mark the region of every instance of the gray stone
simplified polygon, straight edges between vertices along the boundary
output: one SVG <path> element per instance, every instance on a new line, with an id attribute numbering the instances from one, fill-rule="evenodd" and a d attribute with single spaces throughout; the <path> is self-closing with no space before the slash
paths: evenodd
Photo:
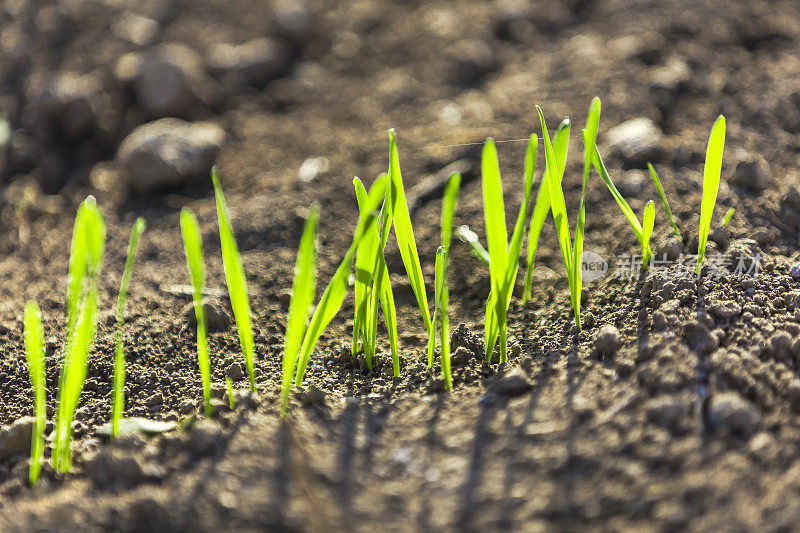
<path id="1" fill-rule="evenodd" d="M 203 66 L 201 56 L 193 50 L 183 45 L 168 43 L 156 47 L 141 54 L 128 66 L 134 70 L 130 74 L 140 103 L 144 110 L 152 116 L 157 117 L 186 115 L 195 107 L 202 104 L 206 98 L 205 92 L 209 85 Z"/>
<path id="2" fill-rule="evenodd" d="M 594 345 L 596 350 L 601 353 L 607 355 L 611 355 L 615 354 L 622 344 L 619 331 L 615 326 L 606 324 L 600 328 L 595 337 Z"/>
<path id="3" fill-rule="evenodd" d="M 489 389 L 489 392 L 498 396 L 512 397 L 521 395 L 532 389 L 532 384 L 522 369 L 516 367 L 505 374 L 500 376 L 492 385 Z"/>
<path id="4" fill-rule="evenodd" d="M 245 375 L 241 364 L 237 362 L 233 362 L 225 368 L 225 376 L 233 381 L 237 381 L 243 379 Z"/>
<path id="5" fill-rule="evenodd" d="M 199 420 L 194 425 L 192 429 L 188 445 L 191 452 L 199 456 L 203 456 L 210 455 L 221 445 L 223 437 L 223 433 L 220 427 L 216 424 L 208 420 Z"/>
<path id="6" fill-rule="evenodd" d="M 30 453 L 32 433 L 36 418 L 28 416 L 17 419 L 12 424 L 0 428 L 0 462 L 16 455 Z"/>
<path id="7" fill-rule="evenodd" d="M 761 414 L 758 408 L 735 392 L 730 391 L 713 395 L 709 402 L 707 415 L 709 424 L 716 427 L 722 427 L 742 437 L 748 438 L 757 430 L 761 420 Z"/>
<path id="8" fill-rule="evenodd" d="M 260 85 L 277 78 L 286 73 L 291 65 L 292 57 L 290 49 L 284 42 L 275 39 L 263 38 L 241 44 L 219 43 L 214 45 L 210 48 L 206 62 L 211 72 L 221 77 L 228 79 L 228 85 L 237 85 L 241 83 Z"/>
<path id="9" fill-rule="evenodd" d="M 35 99 L 33 110 L 35 114 L 36 126 L 39 131 L 54 135 L 59 135 L 71 140 L 79 140 L 92 132 L 96 128 L 98 119 L 98 96 L 100 92 L 100 84 L 94 76 L 64 72 L 51 80 L 42 87 L 41 91 Z"/>
<path id="10" fill-rule="evenodd" d="M 688 406 L 679 396 L 666 395 L 649 400 L 646 405 L 647 416 L 650 421 L 668 429 L 673 430 L 679 427 L 682 422 L 688 415 Z"/>
<path id="11" fill-rule="evenodd" d="M 208 179 L 212 167 L 225 137 L 225 131 L 212 123 L 189 123 L 175 118 L 165 118 L 137 127 L 122 141 L 117 153 L 117 161 L 124 171 L 128 187 L 138 193 L 143 193 L 184 184 L 194 179 Z"/>
<path id="12" fill-rule="evenodd" d="M 704 324 L 697 320 L 691 320 L 684 325 L 683 333 L 691 349 L 701 353 L 708 353 L 717 347 L 717 340 L 711 333 L 708 327 Z"/>
<path id="13" fill-rule="evenodd" d="M 232 320 L 228 312 L 218 299 L 206 298 L 202 300 L 205 316 L 206 324 L 209 331 L 225 331 L 231 326 Z M 193 302 L 183 307 L 182 317 L 189 326 L 193 327 L 197 327 L 197 320 Z"/>
<path id="14" fill-rule="evenodd" d="M 711 314 L 721 319 L 729 319 L 740 314 L 742 310 L 741 306 L 736 302 L 728 300 L 722 300 L 712 303 L 708 310 Z"/>
<path id="15" fill-rule="evenodd" d="M 609 155 L 621 158 L 627 166 L 640 166 L 659 159 L 664 153 L 661 143 L 663 135 L 659 128 L 649 119 L 641 117 L 624 122 L 608 131 L 604 137 Z"/>
<path id="16" fill-rule="evenodd" d="M 136 455 L 127 450 L 108 448 L 101 448 L 89 457 L 86 462 L 86 474 L 96 487 L 101 488 L 116 485 L 128 487 L 134 486 L 142 482 L 147 476 Z"/>
<path id="17" fill-rule="evenodd" d="M 325 393 L 314 385 L 311 385 L 303 390 L 297 392 L 297 396 L 301 403 L 305 407 L 324 407 L 326 403 L 326 397 Z"/>
<path id="18" fill-rule="evenodd" d="M 729 181 L 733 184 L 755 191 L 761 191 L 771 187 L 773 179 L 766 162 L 763 158 L 747 154 L 738 162 L 734 172 Z"/>

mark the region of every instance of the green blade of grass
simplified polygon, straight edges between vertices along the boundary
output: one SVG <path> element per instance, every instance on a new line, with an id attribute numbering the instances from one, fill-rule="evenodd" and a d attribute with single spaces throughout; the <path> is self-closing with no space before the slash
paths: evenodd
<path id="1" fill-rule="evenodd" d="M 524 237 L 527 213 L 529 209 L 532 186 L 536 163 L 536 158 L 538 147 L 538 138 L 534 135 L 529 140 L 526 151 L 523 179 L 523 199 L 514 228 L 509 246 L 505 272 L 499 297 L 495 297 L 491 303 L 495 306 L 503 306 L 494 313 L 487 313 L 487 320 L 486 337 L 487 341 L 486 352 L 487 356 L 492 353 L 498 335 L 501 340 L 501 363 L 507 359 L 507 355 L 503 347 L 505 343 L 505 332 L 501 331 L 497 317 L 501 314 L 505 315 L 509 306 L 518 271 L 518 265 Z"/>
<path id="2" fill-rule="evenodd" d="M 505 328 L 505 317 L 500 302 L 503 296 L 502 290 L 505 278 L 508 258 L 508 240 L 502 184 L 495 142 L 488 138 L 484 146 L 481 166 L 484 209 L 488 249 L 490 258 L 490 296 L 487 302 L 487 318 L 485 322 L 485 358 L 490 362 L 493 347 L 492 336 L 495 327 L 501 335 L 501 353 L 503 346 L 502 332 Z M 493 312 L 496 316 L 496 322 L 490 317 Z M 491 307 L 495 308 L 492 313 Z"/>
<path id="3" fill-rule="evenodd" d="M 59 374 L 59 384 L 57 396 L 53 465 L 57 472 L 67 472 L 71 466 L 71 455 L 72 421 L 85 378 L 88 352 L 94 332 L 96 305 L 96 296 L 96 281 L 101 269 L 105 247 L 106 226 L 102 215 L 93 196 L 89 196 L 79 207 L 74 227 L 71 248 L 67 303 L 67 325 L 63 362 Z"/>
<path id="4" fill-rule="evenodd" d="M 657 174 L 652 164 L 648 163 L 648 169 L 662 204 L 666 213 L 674 235 L 678 238 L 682 240 L 682 236 L 680 231 L 674 218 L 664 191 Z"/>
<path id="5" fill-rule="evenodd" d="M 654 202 L 651 200 L 646 204 L 643 215 L 643 235 L 642 239 L 643 245 L 643 265 L 649 265 L 652 253 L 649 243 L 654 227 L 655 213 Z"/>
<path id="6" fill-rule="evenodd" d="M 601 108 L 600 98 L 596 97 L 591 102 L 587 117 L 586 127 L 581 131 L 584 142 L 584 167 L 578 218 L 573 243 L 573 263 L 574 267 L 572 273 L 573 281 L 571 291 L 576 294 L 579 300 L 582 290 L 582 259 L 585 228 L 585 203 L 591 166 L 591 154 L 597 138 Z M 573 308 L 576 324 L 580 325 L 580 302 Z"/>
<path id="7" fill-rule="evenodd" d="M 29 486 L 35 486 L 40 478 L 44 449 L 44 433 L 46 424 L 45 387 L 45 343 L 40 308 L 32 299 L 26 306 L 24 316 L 24 342 L 29 375 L 34 395 L 34 404 L 35 422 L 32 435 L 29 474 Z"/>
<path id="8" fill-rule="evenodd" d="M 443 246 L 439 246 L 436 257 L 435 268 L 435 299 L 434 326 L 436 327 L 437 318 L 441 325 L 440 333 L 441 350 L 440 350 L 442 378 L 445 384 L 445 390 L 452 390 L 452 378 L 450 364 L 449 342 L 448 299 L 447 277 L 448 265 L 448 254 L 447 249 Z"/>
<path id="9" fill-rule="evenodd" d="M 289 395 L 295 370 L 298 353 L 306 330 L 306 325 L 312 308 L 316 287 L 317 254 L 316 245 L 320 208 L 318 202 L 313 202 L 306 220 L 297 255 L 287 321 L 282 370 L 281 412 L 284 417 L 288 409 Z"/>
<path id="10" fill-rule="evenodd" d="M 558 166 L 550 139 L 543 113 L 540 107 L 536 106 L 540 119 L 545 148 L 546 164 L 545 172 L 550 195 L 550 205 L 557 232 L 559 243 L 566 269 L 571 301 L 574 312 L 576 326 L 580 327 L 580 294 L 575 282 L 576 275 L 573 269 L 581 268 L 574 261 L 564 196 L 559 177 L 561 170 Z"/>
<path id="11" fill-rule="evenodd" d="M 735 212 L 735 208 L 729 208 L 723 218 L 722 225 L 723 227 L 727 227 L 730 223 L 733 216 Z"/>
<path id="12" fill-rule="evenodd" d="M 593 153 L 593 163 L 601 178 L 614 198 L 617 202 L 622 211 L 632 228 L 636 236 L 637 240 L 641 242 L 642 238 L 642 227 L 632 209 L 624 198 L 615 186 L 605 166 L 595 143 Z"/>
<path id="13" fill-rule="evenodd" d="M 145 220 L 140 217 L 135 222 L 131 231 L 126 260 L 117 301 L 115 337 L 115 359 L 113 389 L 113 398 L 111 420 L 111 434 L 114 439 L 119 436 L 119 423 L 124 407 L 125 357 L 122 334 L 124 325 L 124 311 L 130 280 L 132 275 L 140 237 L 145 228 Z"/>
<path id="14" fill-rule="evenodd" d="M 245 359 L 246 369 L 251 391 L 256 392 L 254 373 L 254 345 L 251 318 L 251 314 L 246 277 L 241 258 L 233 230 L 224 195 L 221 187 L 217 167 L 212 167 L 212 181 L 214 186 L 222 255 L 227 288 L 237 328 L 241 348 Z"/>
<path id="15" fill-rule="evenodd" d="M 481 244 L 477 234 L 470 230 L 469 226 L 463 225 L 456 228 L 454 233 L 460 240 L 467 243 L 470 247 L 474 255 L 488 266 L 490 263 L 490 259 L 488 251 Z"/>
<path id="16" fill-rule="evenodd" d="M 535 265 L 535 255 L 540 235 L 550 209 L 550 200 L 548 182 L 544 173 L 534 203 L 534 208 L 528 233 L 527 258 L 522 303 L 525 303 L 531 294 L 533 269 Z M 560 124 L 556 132 L 553 143 L 554 153 L 559 169 L 559 183 L 563 179 L 567 156 L 571 123 L 566 117 Z"/>
<path id="17" fill-rule="evenodd" d="M 356 271 L 354 289 L 355 296 L 354 343 L 350 353 L 355 356 L 358 352 L 358 331 L 362 332 L 365 358 L 368 370 L 372 372 L 372 360 L 375 353 L 375 333 L 373 326 L 377 321 L 377 295 L 379 290 L 371 290 L 372 280 L 382 281 L 382 275 L 380 280 L 376 279 L 376 269 L 377 253 L 383 253 L 380 249 L 381 239 L 377 225 L 377 218 L 373 220 L 360 242 L 356 251 L 355 266 Z M 362 183 L 357 177 L 353 181 L 360 213 L 366 208 L 367 198 L 367 192 Z"/>
<path id="18" fill-rule="evenodd" d="M 87 373 L 88 357 L 96 326 L 97 296 L 97 287 L 91 286 L 80 308 L 79 316 L 75 328 L 75 334 L 68 356 L 68 370 L 64 375 L 63 388 L 59 393 L 61 404 L 63 408 L 63 416 L 58 419 L 57 430 L 59 438 L 59 446 L 55 453 L 55 462 L 54 467 L 57 472 L 68 472 L 71 467 L 71 454 L 72 424 Z"/>
<path id="19" fill-rule="evenodd" d="M 458 173 L 453 173 L 449 178 L 444 192 L 442 201 L 441 224 L 441 236 L 440 234 L 441 244 L 449 253 L 453 228 L 453 223 L 461 180 L 461 175 Z"/>
<path id="20" fill-rule="evenodd" d="M 433 365 L 433 348 L 431 338 L 434 334 L 428 304 L 425 282 L 419 258 L 407 204 L 399 162 L 394 130 L 390 130 L 390 157 L 389 178 L 395 199 L 393 206 L 393 223 L 396 237 L 402 261 L 418 304 L 429 339 L 428 348 L 428 367 Z"/>
<path id="21" fill-rule="evenodd" d="M 726 129 L 725 117 L 720 115 L 714 123 L 709 139 L 704 167 L 703 186 L 699 231 L 698 258 L 695 270 L 696 274 L 700 273 L 705 254 L 706 245 L 712 217 L 717 197 L 721 171 Z"/>
<path id="22" fill-rule="evenodd" d="M 183 208 L 180 217 L 180 224 L 186 258 L 193 290 L 193 302 L 197 324 L 197 342 L 198 364 L 201 376 L 203 392 L 205 413 L 208 418 L 212 415 L 210 383 L 211 379 L 210 362 L 207 343 L 206 322 L 203 301 L 204 271 L 204 264 L 202 244 L 199 225 L 193 212 L 188 208 Z"/>
<path id="23" fill-rule="evenodd" d="M 348 279 L 356 250 L 367 229 L 372 227 L 372 223 L 377 216 L 376 211 L 384 195 L 387 184 L 387 178 L 381 177 L 375 181 L 370 189 L 366 205 L 366 212 L 360 215 L 353 241 L 340 265 L 325 290 L 314 312 L 304 337 L 300 352 L 295 382 L 297 386 L 301 385 L 310 356 L 321 334 L 340 309 L 345 297 L 348 285 Z"/>

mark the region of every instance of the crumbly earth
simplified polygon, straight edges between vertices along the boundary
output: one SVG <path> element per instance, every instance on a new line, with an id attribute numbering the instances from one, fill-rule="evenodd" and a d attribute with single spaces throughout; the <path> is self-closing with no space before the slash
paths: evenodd
<path id="1" fill-rule="evenodd" d="M 0 107 L 15 135 L 2 154 L 4 187 L 0 209 L 0 426 L 33 413 L 22 342 L 22 312 L 26 300 L 36 298 L 46 319 L 48 404 L 53 404 L 63 337 L 65 283 L 72 222 L 79 201 L 94 193 L 108 218 L 108 249 L 101 281 L 101 320 L 77 417 L 74 473 L 60 477 L 46 468 L 40 488 L 27 489 L 24 453 L 0 460 L 0 525 L 2 529 L 111 530 L 465 530 L 795 530 L 800 519 L 800 421 L 800 275 L 798 271 L 800 114 L 800 6 L 791 1 L 574 0 L 535 3 L 475 0 L 416 2 L 152 0 L 129 6 L 113 1 L 39 2 L 3 1 Z M 550 220 L 542 233 L 530 302 L 513 299 L 508 319 L 513 344 L 508 364 L 486 364 L 480 357 L 488 271 L 460 241 L 454 245 L 450 280 L 455 389 L 442 393 L 438 364 L 427 370 L 422 324 L 395 245 L 388 249 L 401 333 L 401 376 L 392 377 L 384 330 L 375 370 L 349 355 L 351 298 L 323 336 L 285 422 L 277 408 L 283 332 L 295 255 L 306 209 L 316 199 L 322 206 L 319 246 L 320 284 L 330 278 L 348 244 L 356 214 L 351 176 L 374 177 L 387 167 L 387 128 L 397 129 L 405 184 L 420 201 L 412 217 L 424 270 L 430 284 L 439 236 L 439 200 L 413 187 L 456 160 L 466 169 L 455 222 L 484 233 L 477 144 L 488 136 L 507 141 L 541 132 L 533 105 L 541 104 L 553 129 L 565 113 L 573 118 L 572 158 L 563 181 L 573 224 L 580 193 L 580 132 L 592 96 L 603 101 L 600 138 L 622 121 L 645 117 L 664 134 L 646 156 L 656 165 L 685 239 L 676 241 L 658 204 L 654 249 L 670 258 L 695 252 L 704 154 L 710 125 L 720 112 L 729 119 L 726 151 L 709 255 L 759 269 L 741 276 L 705 270 L 699 279 L 672 264 L 638 280 L 605 278 L 584 285 L 583 330 L 573 328 L 563 264 Z M 247 41 L 268 35 L 291 42 L 292 65 L 282 77 L 256 86 L 215 86 L 218 92 L 181 119 L 214 121 L 229 133 L 217 159 L 248 277 L 256 332 L 258 396 L 249 396 L 235 329 L 231 324 L 210 336 L 216 417 L 195 418 L 202 403 L 194 337 L 182 311 L 191 298 L 177 220 L 181 206 L 195 209 L 203 231 L 209 292 L 224 299 L 224 281 L 210 180 L 140 196 L 127 194 L 112 159 L 122 137 L 150 117 L 113 72 L 120 55 L 166 42 L 182 43 L 204 55 L 214 43 Z M 181 421 L 183 428 L 150 438 L 132 435 L 107 444 L 95 432 L 109 417 L 115 302 L 130 225 L 138 215 L 148 221 L 132 283 L 124 336 L 128 359 L 126 415 Z M 46 78 L 59 73 L 91 74 L 98 80 L 97 125 L 78 138 L 48 126 L 33 95 Z M 586 247 L 611 260 L 637 251 L 633 234 L 604 184 L 593 174 L 587 197 Z M 606 161 L 616 182 L 637 214 L 656 195 L 642 161 L 609 151 Z M 509 224 L 520 203 L 524 142 L 499 143 Z M 137 45 L 116 29 L 126 10 L 158 22 L 154 35 Z M 308 182 L 297 179 L 301 163 L 311 157 L 327 157 L 330 169 Z M 224 376 L 234 377 L 238 405 L 224 408 Z M 721 229 L 722 214 L 736 208 L 730 227 Z"/>

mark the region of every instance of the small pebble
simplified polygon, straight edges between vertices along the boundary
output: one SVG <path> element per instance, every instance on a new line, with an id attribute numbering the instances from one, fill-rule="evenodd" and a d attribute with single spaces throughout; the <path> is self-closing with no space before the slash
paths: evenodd
<path id="1" fill-rule="evenodd" d="M 615 326 L 607 324 L 601 327 L 595 337 L 595 348 L 599 353 L 607 355 L 614 355 L 621 346 L 622 342 L 619 331 Z"/>

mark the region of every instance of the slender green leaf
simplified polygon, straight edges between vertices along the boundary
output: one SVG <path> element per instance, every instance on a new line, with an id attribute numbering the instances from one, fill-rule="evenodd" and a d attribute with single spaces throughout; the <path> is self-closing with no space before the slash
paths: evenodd
<path id="1" fill-rule="evenodd" d="M 46 422 L 45 389 L 45 343 L 40 309 L 35 301 L 29 301 L 26 306 L 24 316 L 24 339 L 28 371 L 34 395 L 34 403 L 35 423 L 33 428 L 29 474 L 29 486 L 35 486 L 40 478 L 44 449 L 44 434 Z"/>
<path id="2" fill-rule="evenodd" d="M 649 265 L 652 254 L 649 243 L 653 231 L 655 214 L 654 202 L 651 200 L 645 206 L 643 217 L 643 233 L 642 237 L 643 257 L 643 265 Z"/>
<path id="3" fill-rule="evenodd" d="M 657 174 L 652 164 L 648 163 L 648 168 L 653 182 L 655 186 L 660 199 L 666 213 L 674 235 L 682 240 L 682 236 L 680 231 L 674 218 L 664 191 Z"/>
<path id="4" fill-rule="evenodd" d="M 130 280 L 132 275 L 140 237 L 145 228 L 145 220 L 140 217 L 135 222 L 131 231 L 125 264 L 117 302 L 115 340 L 115 359 L 112 412 L 111 419 L 111 434 L 115 439 L 119 434 L 119 424 L 124 408 L 125 358 L 122 334 L 124 325 L 124 311 Z"/>
<path id="5" fill-rule="evenodd" d="M 311 206 L 306 220 L 299 247 L 295 266 L 291 297 L 287 320 L 282 370 L 281 413 L 285 417 L 288 407 L 289 395 L 296 366 L 298 354 L 306 329 L 306 325 L 311 312 L 316 289 L 317 275 L 317 254 L 316 243 L 320 209 L 319 204 L 315 201 Z"/>
<path id="6" fill-rule="evenodd" d="M 295 383 L 298 387 L 302 382 L 307 364 L 318 340 L 324 330 L 340 309 L 346 294 L 349 275 L 357 248 L 367 229 L 372 227 L 372 223 L 377 216 L 376 211 L 384 195 L 387 178 L 381 177 L 373 183 L 368 196 L 365 212 L 360 215 L 353 241 L 340 265 L 325 290 L 312 316 L 304 337 L 299 356 Z"/>
<path id="7" fill-rule="evenodd" d="M 528 233 L 527 258 L 522 302 L 525 303 L 530 296 L 532 285 L 532 275 L 535 262 L 535 255 L 540 235 L 550 209 L 550 200 L 548 184 L 545 173 L 542 178 L 535 200 Z M 558 164 L 559 172 L 559 182 L 563 179 L 567 156 L 571 123 L 566 117 L 560 124 L 556 132 L 553 143 L 555 158 Z"/>
<path id="8" fill-rule="evenodd" d="M 197 325 L 197 341 L 198 363 L 201 376 L 204 400 L 205 413 L 208 417 L 212 416 L 210 383 L 211 379 L 211 372 L 207 341 L 205 313 L 203 299 L 204 273 L 204 264 L 202 244 L 199 225 L 193 212 L 187 208 L 181 210 L 180 223 L 184 246 L 184 249 L 193 289 L 193 301 Z"/>
<path id="9" fill-rule="evenodd" d="M 451 240 L 453 229 L 453 222 L 461 180 L 461 175 L 458 173 L 454 173 L 449 178 L 444 192 L 442 201 L 441 224 L 441 244 L 449 253 Z"/>
<path id="10" fill-rule="evenodd" d="M 230 301 L 237 327 L 240 343 L 245 360 L 247 372 L 251 390 L 255 393 L 256 389 L 254 374 L 254 346 L 249 298 L 245 273 L 228 212 L 227 206 L 216 167 L 212 167 L 212 181 L 214 186 L 224 270 Z"/>
<path id="11" fill-rule="evenodd" d="M 699 274 L 702 266 L 712 217 L 717 197 L 721 171 L 726 129 L 725 117 L 720 115 L 713 125 L 707 148 L 703 179 L 703 188 L 699 229 L 698 258 L 695 272 Z"/>
<path id="12" fill-rule="evenodd" d="M 434 334 L 431 321 L 424 278 L 418 254 L 403 184 L 400 168 L 394 131 L 390 129 L 390 157 L 389 178 L 395 199 L 393 206 L 393 220 L 398 246 L 405 269 L 422 315 L 424 325 L 429 336 L 428 359 L 429 367 L 433 365 L 433 349 L 430 339 Z"/>

